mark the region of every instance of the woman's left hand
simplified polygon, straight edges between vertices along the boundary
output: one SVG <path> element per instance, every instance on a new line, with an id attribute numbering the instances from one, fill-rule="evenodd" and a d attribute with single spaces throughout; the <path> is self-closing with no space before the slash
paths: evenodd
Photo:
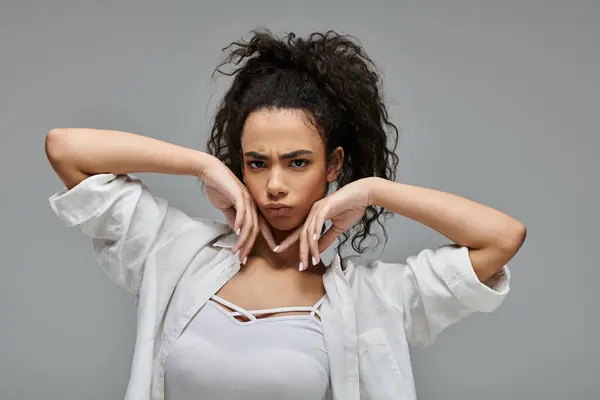
<path id="1" fill-rule="evenodd" d="M 312 266 L 320 262 L 320 254 L 330 247 L 337 237 L 343 232 L 352 228 L 364 216 L 367 207 L 373 204 L 371 194 L 369 177 L 352 182 L 344 186 L 335 192 L 314 203 L 303 225 L 295 231 L 281 243 L 279 251 L 283 251 L 296 240 L 300 239 L 300 271 L 305 270 L 309 264 L 309 252 L 312 257 Z M 323 226 L 326 220 L 330 220 L 332 224 L 328 230 L 321 236 Z"/>

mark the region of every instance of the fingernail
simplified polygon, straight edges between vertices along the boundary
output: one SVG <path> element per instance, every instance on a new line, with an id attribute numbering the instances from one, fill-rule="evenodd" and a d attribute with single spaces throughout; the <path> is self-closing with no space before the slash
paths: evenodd
<path id="1" fill-rule="evenodd" d="M 314 267 L 317 263 L 317 261 L 315 257 L 313 255 L 312 260 L 313 265 Z"/>
<path id="2" fill-rule="evenodd" d="M 301 261 L 299 264 L 299 271 L 303 271 L 304 269 L 303 263 Z"/>
<path id="3" fill-rule="evenodd" d="M 317 235 L 315 232 L 313 235 L 313 240 L 317 240 Z"/>
<path id="4" fill-rule="evenodd" d="M 273 250 L 273 252 L 277 253 L 279 248 L 279 246 L 276 246 Z"/>
<path id="5" fill-rule="evenodd" d="M 238 228 L 237 232 L 235 233 L 238 235 L 240 235 L 241 229 L 242 228 Z"/>
<path id="6" fill-rule="evenodd" d="M 246 255 L 243 261 L 243 264 L 246 264 L 247 260 L 247 256 Z"/>

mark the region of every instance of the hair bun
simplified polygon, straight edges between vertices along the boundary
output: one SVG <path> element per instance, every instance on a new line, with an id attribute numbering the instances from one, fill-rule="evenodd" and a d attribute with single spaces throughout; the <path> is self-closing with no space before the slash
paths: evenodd
<path id="1" fill-rule="evenodd" d="M 267 31 L 254 31 L 254 35 L 247 45 L 246 51 L 252 53 L 254 56 L 249 62 L 253 64 L 259 64 L 266 67 L 270 66 L 278 68 L 300 70 L 308 72 L 312 74 L 318 71 L 315 64 L 319 62 L 316 56 L 314 47 L 301 38 L 297 38 L 294 33 L 288 33 L 281 41 L 276 38 Z"/>
<path id="2" fill-rule="evenodd" d="M 236 46 L 229 54 L 227 62 L 233 62 L 238 65 L 244 59 L 251 68 L 259 70 L 277 68 L 299 70 L 306 72 L 316 79 L 321 80 L 326 80 L 332 68 L 344 68 L 347 76 L 352 74 L 354 68 L 347 68 L 354 63 L 361 71 L 356 70 L 357 78 L 364 79 L 364 69 L 359 67 L 363 65 L 364 58 L 361 47 L 352 41 L 349 36 L 343 36 L 333 31 L 322 33 L 312 33 L 305 39 L 297 36 L 292 31 L 281 38 L 275 37 L 268 29 L 251 31 L 252 37 L 249 41 L 233 42 L 222 50 Z"/>

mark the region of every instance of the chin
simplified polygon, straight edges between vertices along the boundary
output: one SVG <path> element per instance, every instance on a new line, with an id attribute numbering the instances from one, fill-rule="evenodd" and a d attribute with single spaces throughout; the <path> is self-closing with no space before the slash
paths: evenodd
<path id="1" fill-rule="evenodd" d="M 303 223 L 305 218 L 302 219 L 292 216 L 283 218 L 283 217 L 264 218 L 271 227 L 277 230 L 282 231 L 290 231 L 296 228 Z"/>

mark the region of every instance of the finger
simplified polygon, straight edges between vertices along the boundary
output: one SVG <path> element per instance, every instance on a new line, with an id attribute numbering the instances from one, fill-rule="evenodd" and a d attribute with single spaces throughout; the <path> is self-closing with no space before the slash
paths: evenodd
<path id="1" fill-rule="evenodd" d="M 247 257 L 251 252 L 255 242 L 257 236 L 259 232 L 259 228 L 256 207 L 253 203 L 251 208 L 252 220 L 252 229 L 249 237 L 240 256 L 240 259 L 243 264 L 246 264 Z"/>
<path id="2" fill-rule="evenodd" d="M 319 240 L 319 252 L 321 253 L 328 249 L 331 245 L 342 232 L 342 231 L 333 224 L 323 235 Z"/>
<path id="3" fill-rule="evenodd" d="M 247 255 L 251 253 L 254 246 L 257 238 L 260 233 L 260 227 L 258 215 L 259 211 L 256 205 L 254 203 L 253 210 L 253 225 L 252 242 L 249 248 Z"/>
<path id="4" fill-rule="evenodd" d="M 315 202 L 311 207 L 311 209 L 303 225 L 302 231 L 300 237 L 299 255 L 302 265 L 300 266 L 300 270 L 304 270 L 308 268 L 309 256 L 310 249 L 309 240 L 312 240 L 312 231 L 310 227 L 314 220 L 316 213 L 319 208 L 321 203 Z M 311 258 L 315 256 L 313 255 Z"/>
<path id="5" fill-rule="evenodd" d="M 244 234 L 248 229 L 244 230 L 247 224 L 247 215 L 249 211 L 247 207 L 247 203 L 243 191 L 242 191 L 239 196 L 236 200 L 236 221 L 234 227 L 235 231 L 238 236 L 238 238 L 235 244 L 231 250 L 234 254 L 238 252 L 243 245 L 244 241 Z"/>
<path id="6" fill-rule="evenodd" d="M 321 236 L 325 225 L 325 221 L 329 218 L 328 213 L 324 212 L 326 210 L 320 210 L 315 219 L 314 230 L 314 234 L 317 238 L 317 242 L 318 244 L 318 240 Z"/>
<path id="7" fill-rule="evenodd" d="M 260 232 L 264 238 L 271 250 L 275 250 L 278 246 L 277 246 L 271 230 L 268 224 L 260 212 L 256 212 L 258 213 L 258 222 L 260 230 Z"/>
<path id="8" fill-rule="evenodd" d="M 309 214 L 302 227 L 300 236 L 299 241 L 300 241 L 299 246 L 299 255 L 300 261 L 299 270 L 302 271 L 308 268 L 308 252 L 309 254 L 307 239 L 307 224 L 311 215 Z"/>
<path id="9" fill-rule="evenodd" d="M 232 207 L 222 211 L 226 218 L 229 226 L 233 229 L 235 230 L 234 228 L 235 224 L 236 212 L 234 207 Z"/>
<path id="10" fill-rule="evenodd" d="M 241 226 L 243 222 L 245 211 L 245 207 L 244 200 L 242 195 L 238 195 L 235 201 L 234 207 L 235 209 L 235 221 L 233 227 L 233 228 L 237 235 L 241 234 L 240 233 Z"/>
<path id="11" fill-rule="evenodd" d="M 285 252 L 284 251 L 297 241 L 299 240 L 301 232 L 303 225 L 301 225 L 295 229 L 285 240 L 278 245 L 277 253 Z"/>
<path id="12" fill-rule="evenodd" d="M 318 244 L 317 237 L 315 233 L 315 226 L 318 216 L 323 213 L 324 208 L 321 203 L 315 203 L 315 211 L 311 212 L 306 231 L 307 241 L 311 255 L 312 263 L 313 266 L 317 264 L 320 260 L 320 254 L 318 250 Z"/>
<path id="13" fill-rule="evenodd" d="M 245 192 L 244 192 L 245 212 L 244 218 L 239 239 L 239 244 L 236 251 L 244 249 L 251 234 L 253 228 L 252 205 L 253 207 L 252 201 L 249 195 Z M 243 261 L 242 255 L 240 252 L 240 261 Z"/>

